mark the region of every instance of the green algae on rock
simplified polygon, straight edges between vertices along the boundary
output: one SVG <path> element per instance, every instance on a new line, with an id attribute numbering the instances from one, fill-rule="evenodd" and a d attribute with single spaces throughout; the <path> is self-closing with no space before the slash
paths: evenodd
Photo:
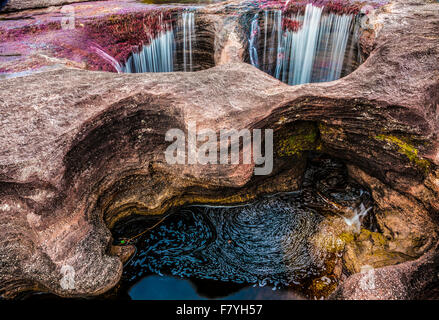
<path id="1" fill-rule="evenodd" d="M 311 123 L 299 123 L 293 125 L 290 130 L 286 133 L 287 137 L 285 138 L 279 138 L 279 142 L 277 144 L 277 152 L 278 156 L 282 157 L 287 156 L 296 156 L 300 155 L 305 151 L 311 151 L 316 150 L 318 143 L 318 131 L 315 124 Z"/>
<path id="2" fill-rule="evenodd" d="M 397 137 L 392 135 L 387 135 L 382 134 L 375 136 L 375 139 L 386 142 L 398 147 L 398 152 L 405 155 L 410 161 L 422 170 L 427 174 L 429 172 L 431 164 L 428 160 L 421 158 L 418 154 L 419 152 L 417 148 L 406 141 L 407 139 Z"/>

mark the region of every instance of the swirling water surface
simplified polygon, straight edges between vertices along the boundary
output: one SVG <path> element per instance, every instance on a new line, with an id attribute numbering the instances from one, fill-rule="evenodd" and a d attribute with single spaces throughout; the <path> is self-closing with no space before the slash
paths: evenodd
<path id="1" fill-rule="evenodd" d="M 131 281 L 143 273 L 167 274 L 182 277 L 189 277 L 263 285 L 269 284 L 275 287 L 297 283 L 305 277 L 318 274 L 322 265 L 321 257 L 311 255 L 308 240 L 322 218 L 318 213 L 295 207 L 289 200 L 287 195 L 265 199 L 256 203 L 239 207 L 189 207 L 181 210 L 170 217 L 164 222 L 145 236 L 138 245 L 142 248 L 128 266 L 139 270 L 131 277 Z"/>
<path id="2" fill-rule="evenodd" d="M 347 181 L 344 165 L 330 159 L 319 159 L 313 165 L 312 161 L 304 177 L 303 189 L 297 192 L 278 194 L 264 197 L 246 205 L 229 207 L 225 206 L 190 206 L 179 209 L 165 218 L 158 226 L 142 235 L 136 242 L 137 253 L 125 267 L 123 280 L 130 288 L 128 292 L 132 299 L 196 299 L 225 297 L 240 299 L 266 298 L 291 299 L 292 295 L 285 295 L 285 289 L 309 285 L 311 281 L 325 273 L 325 264 L 330 254 L 323 248 L 315 247 L 310 240 L 326 217 L 321 210 L 333 210 L 332 204 L 322 201 L 323 197 L 345 207 L 354 207 L 371 196 L 359 186 Z"/>

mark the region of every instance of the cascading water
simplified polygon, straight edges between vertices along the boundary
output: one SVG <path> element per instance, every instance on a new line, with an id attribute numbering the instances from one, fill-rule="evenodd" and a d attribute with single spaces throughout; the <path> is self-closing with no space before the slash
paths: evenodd
<path id="1" fill-rule="evenodd" d="M 356 29 L 354 16 L 350 14 L 344 14 L 324 13 L 324 8 L 308 4 L 303 13 L 284 15 L 281 10 L 265 11 L 261 14 L 256 14 L 252 19 L 250 24 L 249 49 L 250 63 L 286 83 L 293 85 L 314 82 L 332 81 L 341 77 L 345 61 L 345 55 L 348 50 L 350 59 L 353 58 L 355 41 L 354 40 Z M 256 60 L 258 51 L 262 53 L 262 65 Z M 262 18 L 263 32 L 260 31 L 258 21 Z M 263 33 L 264 37 L 260 39 L 257 44 L 258 34 Z"/>
<path id="2" fill-rule="evenodd" d="M 259 31 L 258 14 L 257 15 L 256 13 L 251 22 L 251 27 L 249 43 L 249 52 L 251 64 L 259 68 L 258 56 L 256 44 L 259 35 Z"/>
<path id="3" fill-rule="evenodd" d="M 154 39 L 147 45 L 145 46 L 138 52 L 133 53 L 126 63 L 123 69 L 124 73 L 163 72 L 172 72 L 174 63 L 174 34 L 172 29 L 162 33 L 161 35 Z"/>
<path id="4" fill-rule="evenodd" d="M 160 72 L 173 72 L 176 68 L 186 71 L 193 71 L 193 49 L 195 45 L 195 17 L 194 12 L 186 11 L 181 14 L 177 30 L 174 31 L 174 28 L 171 24 L 163 26 L 163 31 L 155 38 L 150 40 L 148 44 L 143 46 L 138 52 L 134 52 L 128 59 L 123 67 L 121 68 L 122 72 L 129 73 Z M 177 48 L 176 34 L 182 33 L 182 48 L 181 52 L 183 59 L 182 68 L 176 67 L 178 59 L 177 55 L 179 52 Z"/>
<path id="5" fill-rule="evenodd" d="M 297 84 L 310 82 L 312 69 L 316 53 L 319 27 L 319 23 L 322 15 L 322 8 L 315 7 L 311 5 L 307 5 L 301 30 L 296 32 L 288 31 L 287 36 L 283 38 L 284 42 L 283 47 L 285 51 L 283 57 L 278 56 L 278 61 L 277 65 L 284 70 L 282 79 L 285 81 L 287 74 L 288 76 L 288 84 Z M 290 65 L 288 69 L 287 68 L 288 61 Z"/>
<path id="6" fill-rule="evenodd" d="M 97 45 L 95 44 L 90 47 L 91 50 L 93 51 L 103 59 L 113 66 L 113 67 L 118 73 L 122 72 L 122 68 L 118 61 L 113 57 L 107 53 Z"/>
<path id="7" fill-rule="evenodd" d="M 322 17 L 321 28 L 319 36 L 319 44 L 321 48 L 319 48 L 325 56 L 323 60 L 325 61 L 329 61 L 329 65 L 326 69 L 321 65 L 319 77 L 320 81 L 331 81 L 340 78 L 347 45 L 350 33 L 353 17 L 352 15 L 337 15 L 332 13 L 328 16 Z"/>
<path id="8" fill-rule="evenodd" d="M 183 55 L 184 61 L 183 63 L 184 71 L 193 71 L 193 57 L 192 50 L 195 43 L 196 38 L 195 29 L 195 21 L 193 12 L 183 12 L 182 17 L 183 41 Z"/>

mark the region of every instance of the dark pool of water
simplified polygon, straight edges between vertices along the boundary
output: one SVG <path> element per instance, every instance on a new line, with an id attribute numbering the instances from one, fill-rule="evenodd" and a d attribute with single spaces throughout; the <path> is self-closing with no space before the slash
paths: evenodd
<path id="1" fill-rule="evenodd" d="M 247 286 L 237 285 L 233 283 L 224 283 L 212 281 L 207 283 L 198 283 L 189 279 L 183 279 L 170 276 L 164 276 L 152 275 L 144 278 L 134 285 L 129 291 L 129 296 L 134 300 L 205 300 L 209 299 L 226 300 L 291 300 L 302 299 L 299 295 L 287 290 L 275 290 L 271 287 Z"/>
<path id="2" fill-rule="evenodd" d="M 8 0 L 0 0 L 0 10 L 4 9 L 2 8 L 5 7 L 8 2 Z"/>
<path id="3" fill-rule="evenodd" d="M 181 208 L 164 218 L 160 224 L 137 239 L 135 244 L 137 248 L 136 254 L 125 267 L 122 282 L 123 290 L 133 299 L 296 299 L 302 296 L 306 296 L 305 289 L 309 287 L 313 280 L 326 274 L 326 262 L 334 257 L 322 248 L 316 248 L 309 241 L 325 218 L 323 211 L 331 209 L 331 205 L 321 199 L 321 195 L 341 205 L 353 207 L 370 200 L 370 194 L 357 185 L 347 180 L 346 168 L 339 162 L 324 158 L 311 161 L 304 178 L 302 191 L 267 196 L 245 205 L 230 207 L 192 206 Z M 154 224 L 150 217 L 137 217 L 123 223 L 113 230 L 116 243 L 120 238 L 131 237 Z"/>
<path id="4" fill-rule="evenodd" d="M 138 243 L 139 251 L 128 267 L 135 271 L 129 280 L 134 280 L 142 274 L 148 272 L 159 274 L 167 274 L 184 278 L 192 277 L 239 283 L 257 284 L 263 286 L 269 284 L 275 287 L 283 287 L 293 283 L 299 284 L 300 279 L 320 274 L 324 258 L 320 252 L 312 252 L 307 241 L 323 217 L 315 212 L 294 206 L 295 195 L 280 195 L 239 207 L 209 207 L 195 206 L 182 209 L 165 220 L 162 224 L 142 237 Z"/>

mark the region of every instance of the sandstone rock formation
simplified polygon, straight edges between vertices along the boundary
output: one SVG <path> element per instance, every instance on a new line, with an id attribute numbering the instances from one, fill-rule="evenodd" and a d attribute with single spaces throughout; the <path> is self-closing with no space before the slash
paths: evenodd
<path id="1" fill-rule="evenodd" d="M 51 6 L 64 5 L 72 3 L 81 2 L 87 2 L 83 0 L 37 0 L 39 1 L 31 0 L 7 0 L 2 2 L 6 3 L 5 4 L 4 11 L 15 11 L 27 9 L 39 8 L 43 8 Z"/>
<path id="2" fill-rule="evenodd" d="M 367 59 L 355 72 L 339 80 L 327 83 L 288 86 L 247 64 L 237 61 L 242 58 L 239 31 L 231 27 L 216 44 L 215 62 L 220 66 L 193 73 L 143 74 L 120 74 L 85 70 L 86 66 L 68 56 L 54 56 L 50 49 L 40 53 L 21 47 L 10 38 L 0 48 L 21 50 L 19 58 L 3 57 L 0 68 L 11 73 L 0 84 L 0 284 L 0 293 L 7 298 L 25 290 L 49 291 L 62 296 L 93 296 L 107 291 L 118 282 L 122 272 L 121 258 L 131 247 L 113 248 L 109 228 L 119 219 L 133 212 L 148 214 L 162 213 L 170 207 L 194 202 L 209 203 L 242 203 L 261 193 L 299 189 L 308 151 L 320 151 L 341 159 L 348 164 L 351 177 L 371 190 L 376 206 L 376 216 L 382 233 L 363 233 L 344 240 L 346 266 L 353 275 L 346 279 L 333 294 L 332 298 L 420 298 L 437 279 L 437 215 L 439 211 L 439 66 L 439 4 L 420 0 L 402 0 L 379 8 L 370 20 L 371 28 L 364 31 L 361 41 Z M 253 176 L 254 165 L 169 165 L 164 161 L 165 133 L 170 128 L 185 129 L 189 121 L 196 121 L 200 128 L 270 128 L 275 130 L 275 167 L 270 177 Z M 359 273 L 365 264 L 375 266 L 376 286 L 365 288 L 361 283 L 363 274 Z M 225 15 L 224 4 L 205 8 L 206 21 L 217 21 L 216 26 L 225 25 L 215 15 Z M 38 72 L 18 78 L 15 71 L 26 71 L 37 65 Z M 74 274 L 74 286 L 65 281 L 68 271 Z M 83 33 L 73 33 L 73 41 Z"/>

